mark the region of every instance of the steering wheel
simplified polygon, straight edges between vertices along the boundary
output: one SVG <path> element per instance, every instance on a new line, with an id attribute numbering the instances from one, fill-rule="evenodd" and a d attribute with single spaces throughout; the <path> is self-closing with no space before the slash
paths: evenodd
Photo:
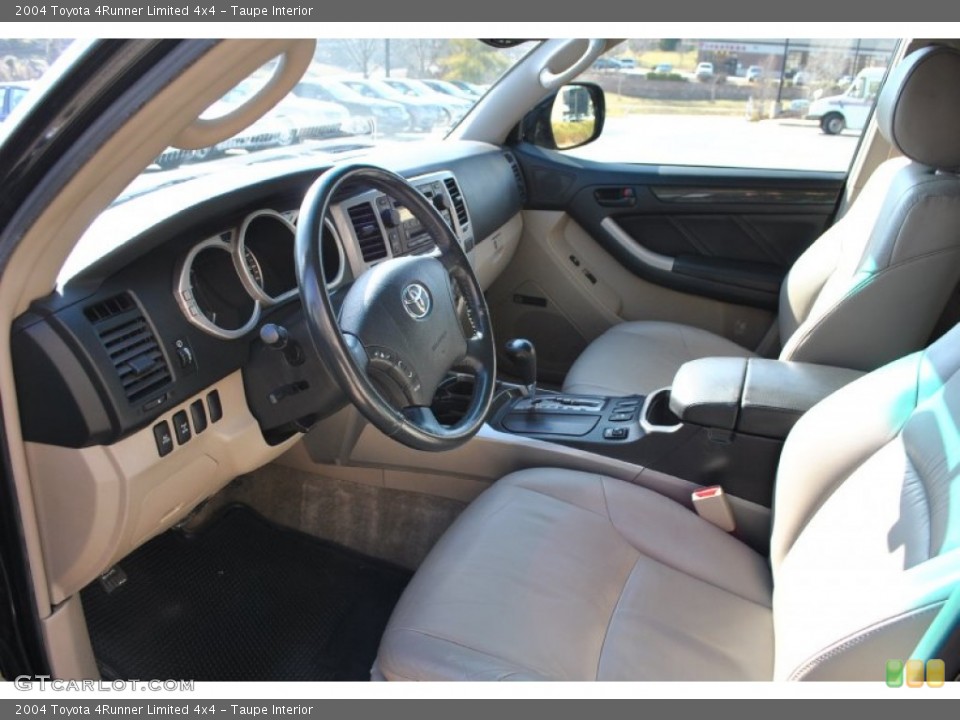
<path id="1" fill-rule="evenodd" d="M 417 450 L 442 451 L 463 444 L 483 426 L 493 397 L 496 373 L 492 326 L 482 289 L 456 236 L 430 201 L 400 176 L 377 166 L 356 164 L 333 168 L 316 179 L 301 204 L 296 236 L 296 267 L 300 298 L 314 349 L 362 415 L 386 435 Z M 385 259 L 372 267 L 350 286 L 337 313 L 326 286 L 320 242 L 324 220 L 328 215 L 332 200 L 349 190 L 374 188 L 399 202 L 416 217 L 435 242 L 440 254 Z M 451 370 L 463 370 L 474 375 L 474 394 L 465 415 L 452 426 L 441 425 L 429 407 L 439 385 Z M 466 313 L 458 315 L 458 303 L 465 306 Z"/>

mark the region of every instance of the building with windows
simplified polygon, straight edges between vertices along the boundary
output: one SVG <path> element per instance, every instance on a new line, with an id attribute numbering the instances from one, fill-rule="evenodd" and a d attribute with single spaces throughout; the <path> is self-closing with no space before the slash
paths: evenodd
<path id="1" fill-rule="evenodd" d="M 765 74 L 775 76 L 781 73 L 788 79 L 801 71 L 822 82 L 836 81 L 845 76 L 853 76 L 866 67 L 887 66 L 897 45 L 896 39 L 704 39 L 693 42 L 698 46 L 698 62 L 712 62 L 719 73 L 744 77 L 749 67 L 761 67 Z"/>

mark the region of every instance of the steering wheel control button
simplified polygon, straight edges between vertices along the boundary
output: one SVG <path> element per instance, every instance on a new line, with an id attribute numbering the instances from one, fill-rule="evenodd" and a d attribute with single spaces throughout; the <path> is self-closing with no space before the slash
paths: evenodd
<path id="1" fill-rule="evenodd" d="M 215 423 L 221 419 L 223 415 L 222 406 L 218 390 L 214 390 L 208 394 L 206 399 L 209 418 L 211 423 Z"/>
<path id="2" fill-rule="evenodd" d="M 181 410 L 174 414 L 172 420 L 178 444 L 182 445 L 191 439 L 191 430 L 186 411 Z"/>
<path id="3" fill-rule="evenodd" d="M 153 432 L 159 456 L 163 457 L 171 452 L 174 447 L 173 440 L 169 425 L 165 420 L 153 426 Z"/>
<path id="4" fill-rule="evenodd" d="M 409 316 L 416 320 L 423 320 L 429 315 L 432 307 L 432 298 L 426 286 L 419 282 L 413 282 L 404 287 L 401 294 L 403 306 Z"/>
<path id="5" fill-rule="evenodd" d="M 199 434 L 205 430 L 207 426 L 207 417 L 203 402 L 200 399 L 190 404 L 190 412 L 195 433 Z"/>
<path id="6" fill-rule="evenodd" d="M 628 428 L 622 427 L 608 427 L 603 430 L 603 435 L 604 439 L 613 440 L 625 440 L 628 436 Z"/>

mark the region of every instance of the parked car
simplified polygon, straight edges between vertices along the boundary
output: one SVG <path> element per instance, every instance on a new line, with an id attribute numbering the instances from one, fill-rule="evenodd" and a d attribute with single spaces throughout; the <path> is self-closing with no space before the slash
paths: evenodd
<path id="1" fill-rule="evenodd" d="M 32 83 L 28 81 L 17 81 L 13 82 L 0 83 L 0 123 L 11 113 L 14 108 L 28 93 Z"/>
<path id="2" fill-rule="evenodd" d="M 475 93 L 462 88 L 449 81 L 437 79 L 423 79 L 419 80 L 424 84 L 434 91 L 442 94 L 449 95 L 458 99 L 465 100 L 473 104 L 480 97 Z"/>
<path id="3" fill-rule="evenodd" d="M 593 64 L 593 68 L 597 70 L 620 70 L 623 66 L 618 59 L 610 57 L 599 57 Z"/>
<path id="4" fill-rule="evenodd" d="M 291 93 L 262 117 L 227 140 L 203 148 L 188 150 L 169 148 L 156 158 L 156 164 L 164 170 L 184 163 L 205 161 L 225 154 L 241 152 L 248 153 L 275 147 L 286 147 L 308 140 L 326 140 L 346 135 L 365 135 L 373 131 L 370 123 L 363 117 L 352 117 L 348 109 L 337 103 L 300 97 Z M 231 90 L 205 111 L 205 116 L 215 118 L 232 112 L 257 90 L 260 84 L 255 80 L 247 80 Z"/>
<path id="5" fill-rule="evenodd" d="M 484 86 L 460 80 L 452 79 L 449 82 L 457 87 L 474 96 L 480 97 L 489 90 L 489 86 Z"/>
<path id="6" fill-rule="evenodd" d="M 652 73 L 659 74 L 668 74 L 673 72 L 673 68 L 672 64 L 666 63 L 660 63 L 655 66 Z"/>
<path id="7" fill-rule="evenodd" d="M 431 131 L 437 126 L 442 124 L 445 114 L 444 109 L 440 103 L 430 98 L 425 98 L 400 92 L 382 80 L 370 79 L 342 78 L 340 82 L 366 97 L 395 102 L 404 106 L 411 117 L 412 129 L 427 132 Z"/>
<path id="8" fill-rule="evenodd" d="M 697 67 L 694 74 L 697 79 L 702 81 L 711 80 L 714 76 L 714 65 L 710 62 L 700 62 Z"/>
<path id="9" fill-rule="evenodd" d="M 748 82 L 756 82 L 764 78 L 764 69 L 758 65 L 753 65 L 748 67 L 745 77 Z"/>
<path id="10" fill-rule="evenodd" d="M 273 107 L 260 121 L 259 136 L 271 133 L 271 127 L 275 129 L 273 139 L 263 141 L 268 145 L 287 146 L 310 138 L 319 139 L 333 137 L 340 134 L 354 134 L 364 132 L 363 122 L 351 122 L 351 112 L 341 104 L 324 100 L 312 99 L 289 94 Z M 232 89 L 206 113 L 212 116 L 229 112 L 242 103 L 258 89 L 259 82 L 247 81 Z M 253 144 L 259 144 L 260 140 L 256 140 Z"/>
<path id="11" fill-rule="evenodd" d="M 473 101 L 464 99 L 453 95 L 435 90 L 423 82 L 417 79 L 389 77 L 382 81 L 398 92 L 408 97 L 415 97 L 440 106 L 443 114 L 441 124 L 448 126 L 459 122 L 462 118 L 473 106 Z"/>
<path id="12" fill-rule="evenodd" d="M 860 71 L 842 95 L 823 97 L 812 102 L 806 119 L 817 120 L 823 132 L 830 135 L 836 135 L 846 129 L 859 130 L 864 127 L 873 109 L 880 86 L 886 73 L 886 68 L 872 67 Z"/>
<path id="13" fill-rule="evenodd" d="M 362 95 L 340 81 L 321 77 L 308 76 L 295 87 L 293 92 L 299 97 L 336 103 L 346 108 L 353 116 L 362 118 L 369 117 L 373 118 L 378 132 L 392 134 L 408 130 L 412 123 L 411 115 L 401 103 Z"/>

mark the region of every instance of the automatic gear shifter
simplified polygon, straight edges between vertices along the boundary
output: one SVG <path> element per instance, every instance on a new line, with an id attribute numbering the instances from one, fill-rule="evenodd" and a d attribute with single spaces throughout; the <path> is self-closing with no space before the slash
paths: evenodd
<path id="1" fill-rule="evenodd" d="M 534 397 L 536 393 L 536 383 L 537 373 L 536 352 L 532 342 L 523 338 L 516 338 L 508 341 L 505 346 L 506 355 L 518 370 L 523 384 L 522 391 L 525 397 Z"/>

